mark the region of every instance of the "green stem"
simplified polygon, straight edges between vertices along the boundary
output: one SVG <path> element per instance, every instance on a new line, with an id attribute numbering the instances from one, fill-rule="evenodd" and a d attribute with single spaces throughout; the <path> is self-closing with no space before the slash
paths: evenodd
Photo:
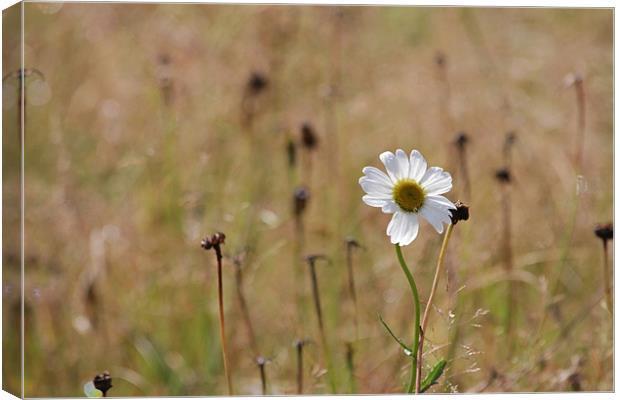
<path id="1" fill-rule="evenodd" d="M 413 277 L 402 255 L 401 247 L 397 244 L 395 246 L 397 256 L 401 267 L 406 276 L 413 295 L 415 311 L 415 318 L 413 350 L 412 365 L 410 379 L 407 388 L 407 393 L 412 393 L 415 387 L 417 364 L 417 360 L 416 356 L 418 352 L 420 329 L 420 303 L 418 291 Z"/>

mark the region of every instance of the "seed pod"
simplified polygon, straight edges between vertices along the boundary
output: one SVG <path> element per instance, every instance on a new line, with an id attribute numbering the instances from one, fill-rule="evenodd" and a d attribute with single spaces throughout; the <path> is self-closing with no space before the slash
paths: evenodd
<path id="1" fill-rule="evenodd" d="M 612 222 L 607 224 L 599 224 L 595 226 L 594 232 L 596 236 L 605 241 L 608 240 L 612 240 L 613 238 L 613 226 Z"/>
<path id="2" fill-rule="evenodd" d="M 294 196 L 294 214 L 299 217 L 304 211 L 307 205 L 308 199 L 309 201 L 310 194 L 308 189 L 304 187 L 299 187 L 295 189 Z"/>
<path id="3" fill-rule="evenodd" d="M 304 122 L 301 127 L 301 141 L 303 146 L 310 151 L 314 149 L 318 146 L 318 137 L 312 125 L 308 122 Z"/>
<path id="4" fill-rule="evenodd" d="M 469 138 L 467 134 L 463 131 L 461 131 L 457 133 L 455 141 L 455 145 L 461 150 L 463 150 L 468 142 L 469 142 Z"/>
<path id="5" fill-rule="evenodd" d="M 446 58 L 444 53 L 440 51 L 437 51 L 435 55 L 434 60 L 437 66 L 441 67 L 445 65 L 446 61 Z"/>
<path id="6" fill-rule="evenodd" d="M 104 372 L 95 376 L 93 380 L 93 383 L 96 389 L 100 390 L 105 398 L 107 396 L 107 392 L 112 386 L 112 380 L 110 375 L 108 371 L 104 371 Z"/>
<path id="7" fill-rule="evenodd" d="M 452 224 L 455 225 L 460 221 L 465 221 L 469 219 L 469 207 L 465 204 L 460 201 L 455 202 L 456 209 L 452 210 L 450 210 L 451 216 Z"/>
<path id="8" fill-rule="evenodd" d="M 221 232 L 217 232 L 210 237 L 205 237 L 201 242 L 201 247 L 202 247 L 206 250 L 207 250 L 225 243 L 225 234 Z"/>
<path id="9" fill-rule="evenodd" d="M 263 90 L 267 88 L 269 82 L 266 76 L 260 72 L 254 71 L 250 76 L 247 83 L 247 92 L 253 95 L 259 95 Z"/>
<path id="10" fill-rule="evenodd" d="M 501 183 L 510 183 L 511 181 L 511 176 L 510 172 L 508 168 L 504 167 L 497 170 L 495 174 L 496 179 Z"/>

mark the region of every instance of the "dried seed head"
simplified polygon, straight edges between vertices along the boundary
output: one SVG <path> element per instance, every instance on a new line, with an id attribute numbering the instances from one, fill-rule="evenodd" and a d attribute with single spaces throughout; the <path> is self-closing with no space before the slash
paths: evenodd
<path id="1" fill-rule="evenodd" d="M 350 237 L 345 238 L 345 242 L 348 247 L 353 248 L 362 248 L 362 247 L 358 241 L 352 237 L 348 236 Z"/>
<path id="2" fill-rule="evenodd" d="M 206 250 L 208 250 L 212 248 L 219 247 L 220 245 L 225 243 L 225 234 L 221 232 L 217 232 L 210 237 L 205 237 L 201 242 L 201 247 L 202 247 Z"/>
<path id="3" fill-rule="evenodd" d="M 268 360 L 262 356 L 258 356 L 255 361 L 256 361 L 257 365 L 262 367 L 263 366 L 266 364 L 267 364 Z"/>
<path id="4" fill-rule="evenodd" d="M 469 142 L 469 138 L 467 134 L 463 131 L 461 131 L 457 133 L 455 141 L 455 145 L 461 150 L 463 150 L 468 142 Z"/>
<path id="5" fill-rule="evenodd" d="M 304 122 L 301 127 L 301 138 L 302 144 L 306 149 L 311 150 L 315 149 L 318 144 L 318 137 L 312 125 L 308 122 Z"/>
<path id="6" fill-rule="evenodd" d="M 171 62 L 171 58 L 169 54 L 165 53 L 161 53 L 158 57 L 158 62 L 163 65 L 169 65 Z"/>
<path id="7" fill-rule="evenodd" d="M 581 85 L 583 82 L 583 78 L 581 74 L 577 73 L 572 73 L 567 75 L 564 79 L 564 84 L 566 88 L 568 88 L 574 85 Z"/>
<path id="8" fill-rule="evenodd" d="M 595 235 L 604 241 L 611 240 L 613 239 L 613 226 L 612 222 L 607 224 L 597 224 L 594 230 Z"/>
<path id="9" fill-rule="evenodd" d="M 248 92 L 254 95 L 260 94 L 263 90 L 267 88 L 269 82 L 265 75 L 259 72 L 254 71 L 250 76 L 247 83 L 247 88 Z"/>
<path id="10" fill-rule="evenodd" d="M 310 195 L 309 190 L 305 187 L 299 187 L 295 189 L 293 198 L 294 202 L 293 207 L 294 205 L 294 214 L 299 217 L 304 211 L 306 209 L 307 205 Z"/>
<path id="11" fill-rule="evenodd" d="M 108 371 L 104 371 L 104 372 L 95 376 L 93 380 L 93 385 L 94 383 L 95 388 L 101 391 L 105 397 L 107 392 L 112 386 L 112 380 L 110 375 Z"/>
<path id="12" fill-rule="evenodd" d="M 504 167 L 497 170 L 495 174 L 496 179 L 501 183 L 510 183 L 511 181 L 511 176 L 510 172 L 508 168 Z"/>
<path id="13" fill-rule="evenodd" d="M 328 262 L 329 264 L 329 259 L 326 255 L 322 254 L 310 254 L 305 257 L 305 259 L 308 263 L 309 265 L 313 265 L 319 260 L 324 260 Z"/>
<path id="14" fill-rule="evenodd" d="M 313 342 L 309 339 L 301 339 L 299 338 L 295 340 L 293 344 L 298 350 L 301 349 L 308 344 L 310 344 Z"/>
<path id="15" fill-rule="evenodd" d="M 435 55 L 434 60 L 436 64 L 436 65 L 441 67 L 445 65 L 446 61 L 446 58 L 444 53 L 440 51 L 437 51 Z"/>
<path id="16" fill-rule="evenodd" d="M 460 201 L 455 202 L 456 209 L 452 210 L 450 210 L 451 216 L 452 224 L 455 225 L 460 221 L 467 221 L 469 218 L 469 206 L 468 206 Z"/>
<path id="17" fill-rule="evenodd" d="M 516 132 L 514 131 L 511 131 L 507 132 L 505 140 L 505 146 L 508 147 L 509 147 L 515 144 L 517 137 Z"/>

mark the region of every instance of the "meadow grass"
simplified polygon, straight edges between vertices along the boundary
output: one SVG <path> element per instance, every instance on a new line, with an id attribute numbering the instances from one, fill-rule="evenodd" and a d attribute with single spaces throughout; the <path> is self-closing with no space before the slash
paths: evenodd
<path id="1" fill-rule="evenodd" d="M 340 393 L 403 393 L 410 361 L 384 330 L 377 316 L 381 314 L 399 337 L 411 339 L 412 306 L 408 287 L 384 231 L 389 217 L 363 205 L 358 181 L 363 165 L 380 165 L 376 155 L 385 150 L 418 148 L 432 164 L 444 166 L 455 178 L 450 200 L 464 199 L 471 208 L 471 219 L 454 230 L 425 333 L 423 374 L 443 358 L 448 362 L 442 377 L 428 392 L 612 390 L 612 321 L 605 305 L 599 240 L 592 232 L 595 224 L 611 221 L 613 203 L 612 10 L 180 5 L 64 4 L 57 13 L 45 13 L 38 3 L 26 3 L 26 66 L 42 71 L 53 95 L 44 105 L 28 105 L 25 151 L 26 211 L 25 396 L 81 396 L 83 384 L 101 371 L 109 370 L 114 384 L 108 395 L 220 395 L 226 392 L 219 337 L 215 257 L 199 248 L 203 236 L 218 231 L 226 233 L 222 271 L 229 358 L 236 394 L 293 394 L 297 392 L 297 339 L 310 339 L 303 347 L 303 393 L 331 393 L 329 376 Z M 7 233 L 3 242 L 3 382 L 8 389 L 19 384 L 8 368 L 19 360 L 17 350 L 19 242 Z M 442 238 L 424 223 L 419 238 L 402 251 L 417 281 L 423 307 L 429 295 Z M 505 269 L 502 196 L 494 175 L 504 164 L 503 145 L 509 130 L 518 136 L 511 153 L 510 232 L 511 270 Z M 17 144 L 4 140 L 4 220 L 16 222 L 18 197 Z M 312 313 L 312 290 L 303 256 L 325 253 L 332 265 L 319 269 L 324 343 Z M 563 77 L 578 72 L 583 78 L 587 116 L 582 128 L 573 88 L 563 88 Z M 242 113 L 247 83 L 258 70 L 269 82 L 251 102 L 252 118 Z M 352 302 L 344 240 L 349 236 L 364 246 L 354 257 L 356 301 Z M 301 230 L 292 209 L 293 190 L 304 185 L 310 190 Z M 246 249 L 242 288 L 249 310 L 239 308 L 233 257 Z M 315 149 L 306 152 L 301 145 L 301 126 L 309 121 L 319 138 Z M 5 138 L 16 136 L 16 108 L 4 103 Z M 466 170 L 454 144 L 455 136 L 467 131 Z M 256 349 L 267 360 L 268 387 L 264 389 L 256 362 Z M 574 169 L 575 142 L 583 141 L 581 179 Z M 297 143 L 297 166 L 289 168 L 289 141 Z M 249 311 L 256 343 L 246 334 Z M 515 285 L 518 295 L 507 302 L 507 287 Z M 322 347 L 330 349 L 331 372 Z M 4 59 L 15 56 L 9 42 Z"/>

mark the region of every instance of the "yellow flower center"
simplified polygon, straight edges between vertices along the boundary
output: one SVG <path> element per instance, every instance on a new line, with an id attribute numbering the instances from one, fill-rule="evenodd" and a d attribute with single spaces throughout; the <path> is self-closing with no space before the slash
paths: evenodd
<path id="1" fill-rule="evenodd" d="M 393 189 L 393 199 L 400 208 L 408 212 L 417 212 L 423 205 L 425 197 L 425 193 L 423 189 L 416 181 L 409 179 L 404 179 L 397 182 Z"/>

